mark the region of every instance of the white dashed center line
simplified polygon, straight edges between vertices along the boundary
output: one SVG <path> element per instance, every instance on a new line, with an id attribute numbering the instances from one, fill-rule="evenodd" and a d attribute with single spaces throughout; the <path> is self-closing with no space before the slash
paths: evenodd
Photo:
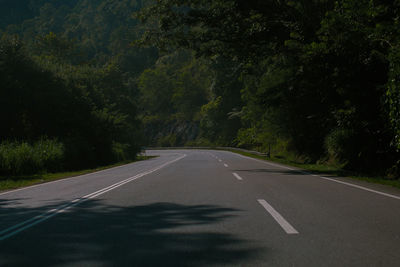
<path id="1" fill-rule="evenodd" d="M 298 234 L 299 232 L 283 218 L 283 216 L 278 213 L 271 205 L 264 200 L 263 199 L 259 199 L 258 201 L 270 214 L 278 223 L 284 230 L 287 234 Z"/>
<path id="2" fill-rule="evenodd" d="M 238 173 L 233 173 L 233 177 L 234 175 L 238 180 L 242 180 L 244 179 L 237 174 Z"/>

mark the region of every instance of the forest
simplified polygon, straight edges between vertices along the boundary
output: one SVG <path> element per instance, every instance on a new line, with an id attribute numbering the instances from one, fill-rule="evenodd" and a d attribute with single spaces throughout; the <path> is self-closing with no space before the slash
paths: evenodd
<path id="1" fill-rule="evenodd" d="M 225 146 L 251 149 L 308 163 L 339 164 L 343 169 L 399 179 L 400 170 L 400 0 L 281 0 L 217 0 L 211 1 L 189 0 L 2 0 L 0 6 L 0 176 L 92 167 L 134 158 L 143 146 L 200 146 L 204 147 Z"/>

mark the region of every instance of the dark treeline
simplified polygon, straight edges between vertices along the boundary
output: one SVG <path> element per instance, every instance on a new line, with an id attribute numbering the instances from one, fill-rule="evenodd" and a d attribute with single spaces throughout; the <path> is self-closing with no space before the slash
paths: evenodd
<path id="1" fill-rule="evenodd" d="M 203 1 L 193 0 L 164 0 L 142 11 L 140 15 L 143 21 L 152 23 L 153 27 L 142 37 L 142 43 L 155 44 L 164 51 L 179 49 L 191 49 L 197 56 L 208 59 L 213 67 L 225 59 L 229 67 L 220 73 L 213 73 L 214 87 L 210 102 L 201 109 L 203 113 L 201 123 L 207 131 L 203 134 L 208 140 L 264 150 L 271 144 L 278 151 L 292 151 L 311 163 L 320 160 L 341 162 L 349 169 L 383 173 L 387 171 L 398 176 L 400 139 L 400 122 L 399 59 L 400 55 L 399 30 L 400 2 L 380 0 L 343 0 L 339 1 L 321 0 L 294 1 L 246 0 Z M 235 134 L 212 133 L 221 125 L 240 117 L 240 127 L 233 125 L 229 130 L 236 130 Z M 228 76 L 228 82 L 217 83 Z"/>
<path id="2" fill-rule="evenodd" d="M 271 148 L 273 155 L 309 162 L 322 162 L 341 165 L 347 169 L 399 177 L 400 123 L 400 50 L 400 1 L 340 0 L 277 1 L 269 0 L 219 0 L 211 1 L 189 0 L 78 0 L 70 1 L 23 0 L 0 2 L 0 28 L 3 32 L 0 51 L 1 142 L 28 142 L 32 147 L 41 147 L 45 138 L 65 154 L 65 165 L 73 168 L 102 164 L 130 157 L 136 153 L 141 145 L 165 146 L 206 145 L 236 146 L 264 151 Z"/>
<path id="3" fill-rule="evenodd" d="M 135 158 L 143 142 L 140 122 L 137 116 L 137 104 L 138 92 L 133 80 L 147 67 L 154 63 L 157 54 L 155 49 L 130 49 L 130 43 L 141 34 L 142 28 L 130 14 L 142 7 L 140 2 L 128 1 L 1 1 L 0 8 L 2 14 L 0 24 L 3 32 L 0 42 L 0 174 L 28 174 L 46 170 L 51 171 L 92 167 Z"/>
<path id="4" fill-rule="evenodd" d="M 65 168 L 80 168 L 109 163 L 114 161 L 127 159 L 135 156 L 138 150 L 139 124 L 136 118 L 136 109 L 129 87 L 122 83 L 121 73 L 116 66 L 110 63 L 100 68 L 96 68 L 86 65 L 74 66 L 47 55 L 31 56 L 18 39 L 4 36 L 0 42 L 0 77 L 2 84 L 0 94 L 1 126 L 0 139 L 17 142 L 25 141 L 33 143 L 44 138 L 56 139 L 63 144 L 65 155 Z M 54 40 L 55 35 L 45 36 Z"/>

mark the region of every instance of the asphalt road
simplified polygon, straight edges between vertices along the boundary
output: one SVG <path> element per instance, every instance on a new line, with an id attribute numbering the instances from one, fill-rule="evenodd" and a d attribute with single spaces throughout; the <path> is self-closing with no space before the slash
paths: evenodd
<path id="1" fill-rule="evenodd" d="M 400 266 L 400 191 L 395 189 L 338 178 L 314 176 L 294 168 L 256 160 L 225 151 L 199 150 L 147 151 L 159 157 L 100 172 L 0 194 L 0 266 Z"/>

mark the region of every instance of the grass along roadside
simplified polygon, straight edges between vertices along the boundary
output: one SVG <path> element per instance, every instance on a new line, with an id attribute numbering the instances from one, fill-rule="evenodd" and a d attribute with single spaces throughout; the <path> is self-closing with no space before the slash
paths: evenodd
<path id="1" fill-rule="evenodd" d="M 95 172 L 116 167 L 124 165 L 138 161 L 150 159 L 156 156 L 139 156 L 133 161 L 125 161 L 110 165 L 100 167 L 92 169 L 88 169 L 76 171 L 67 172 L 51 173 L 47 173 L 31 175 L 23 176 L 0 176 L 0 192 L 29 186 L 43 183 L 63 179 L 78 176 Z"/>
<path id="2" fill-rule="evenodd" d="M 389 179 L 384 177 L 378 176 L 368 176 L 364 174 L 360 174 L 342 169 L 340 166 L 333 166 L 325 164 L 308 164 L 296 162 L 283 158 L 278 158 L 273 156 L 270 158 L 246 152 L 228 149 L 223 149 L 225 150 L 246 156 L 258 159 L 265 160 L 299 168 L 307 171 L 314 174 L 318 174 L 341 177 L 346 177 L 354 179 L 371 183 L 381 184 L 391 186 L 400 189 L 400 180 L 393 179 Z"/>

